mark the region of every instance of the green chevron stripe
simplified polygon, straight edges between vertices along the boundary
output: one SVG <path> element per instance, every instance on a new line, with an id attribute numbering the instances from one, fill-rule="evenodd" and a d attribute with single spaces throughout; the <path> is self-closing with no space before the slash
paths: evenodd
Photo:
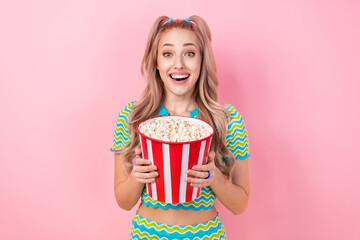
<path id="1" fill-rule="evenodd" d="M 158 225 L 156 222 L 150 221 L 149 222 L 145 219 L 140 219 L 138 215 L 136 215 L 134 219 L 138 225 L 143 225 L 150 229 L 152 227 L 158 231 L 164 230 L 169 233 L 172 233 L 177 232 L 183 234 L 185 234 L 189 232 L 194 233 L 195 233 L 201 230 L 206 231 L 210 229 L 211 227 L 215 227 L 218 226 L 219 222 L 221 221 L 220 218 L 216 218 L 216 221 L 210 221 L 205 225 L 206 224 L 188 225 L 184 226 L 186 227 L 181 227 L 178 225 L 174 225 L 170 227 L 168 225 L 164 224 Z"/>
<path id="2" fill-rule="evenodd" d="M 247 147 L 244 151 L 237 150 L 234 154 L 233 152 L 234 156 L 235 156 L 239 154 L 242 156 L 246 155 L 245 154 L 245 153 L 249 153 L 249 151 Z"/>
<path id="3" fill-rule="evenodd" d="M 128 123 L 126 122 L 125 121 L 123 118 L 117 118 L 116 125 L 120 125 L 119 124 L 121 125 L 117 127 L 119 128 L 121 127 L 127 129 L 128 129 Z"/>
<path id="4" fill-rule="evenodd" d="M 155 235 L 150 235 L 149 233 L 145 232 L 140 232 L 140 230 L 138 229 L 134 230 L 132 230 L 132 235 L 136 238 L 131 237 L 130 240 L 137 239 L 143 239 L 160 240 L 169 240 L 168 238 L 164 237 L 160 239 L 159 237 L 154 234 Z"/>
<path id="5" fill-rule="evenodd" d="M 247 131 L 244 131 L 241 135 L 238 131 L 232 138 L 230 138 L 226 140 L 226 144 L 230 143 L 229 142 L 234 140 L 239 137 L 242 138 L 243 138 L 247 135 Z"/>
<path id="6" fill-rule="evenodd" d="M 129 136 L 128 131 L 125 131 L 123 127 L 119 127 L 117 128 L 116 129 L 116 130 L 117 135 L 120 131 L 124 136 L 128 137 Z M 128 130 L 127 127 L 126 130 Z"/>
<path id="7" fill-rule="evenodd" d="M 236 108 L 234 107 L 229 104 L 228 104 L 224 106 L 227 106 L 227 108 L 231 115 L 232 114 L 236 112 Z"/>
<path id="8" fill-rule="evenodd" d="M 199 197 L 197 199 L 203 196 L 208 200 L 212 197 L 216 196 L 215 195 L 214 192 L 210 189 L 209 188 L 207 193 L 206 190 L 201 190 L 200 193 Z M 144 194 L 148 194 L 146 188 L 143 192 Z M 192 201 L 188 202 L 187 203 L 189 203 L 194 202 Z M 186 204 L 186 203 L 182 203 L 185 204 Z"/>
<path id="9" fill-rule="evenodd" d="M 199 206 L 204 206 L 208 207 L 214 204 L 214 200 L 213 199 L 209 199 L 204 200 L 196 201 L 198 202 L 193 201 L 182 203 L 178 203 L 184 206 L 192 206 L 196 208 L 201 207 Z M 143 198 L 144 202 L 149 203 L 149 202 L 155 205 L 155 204 L 159 204 L 164 207 L 168 204 L 166 203 L 160 202 L 151 198 L 150 196 L 143 196 Z M 172 204 L 176 206 L 178 204 Z"/>
<path id="10" fill-rule="evenodd" d="M 228 129 L 227 134 L 227 135 L 231 135 L 237 128 L 243 129 L 244 128 L 245 130 L 244 126 L 244 122 L 240 123 L 242 124 L 233 124 L 231 128 L 232 129 Z"/>
<path id="11" fill-rule="evenodd" d="M 114 133 L 114 137 L 117 142 L 122 141 L 120 142 L 126 145 L 128 142 L 131 142 L 128 140 L 125 140 L 120 134 L 117 138 Z"/>
<path id="12" fill-rule="evenodd" d="M 130 238 L 131 240 L 134 239 L 142 239 L 161 240 L 171 240 L 168 238 L 164 237 L 160 238 L 154 234 L 152 235 L 151 235 L 147 232 L 142 232 L 138 229 L 135 229 L 135 231 L 132 227 L 132 236 L 134 236 Z M 217 233 L 214 233 L 209 236 L 205 236 L 200 239 L 199 237 L 195 237 L 194 240 L 209 240 L 220 239 L 221 236 L 223 236 L 225 240 L 229 239 L 225 235 L 224 237 L 225 233 L 224 227 L 220 228 Z M 132 238 L 135 237 L 137 238 Z"/>
<path id="13" fill-rule="evenodd" d="M 236 141 L 237 143 L 233 145 L 227 144 L 227 147 L 231 149 L 231 150 L 235 150 L 236 146 L 236 145 L 240 145 L 242 148 L 245 147 L 246 144 L 250 145 L 249 144 L 249 142 L 247 138 L 246 140 L 242 142 L 243 141 L 238 140 L 240 141 Z"/>
<path id="14" fill-rule="evenodd" d="M 240 148 L 244 148 L 247 143 L 249 147 L 249 142 L 248 141 L 242 142 L 238 141 L 241 143 L 237 143 L 242 147 Z M 230 145 L 226 145 L 229 149 L 234 151 L 236 148 L 235 144 L 234 146 L 233 146 L 229 144 Z"/>
<path id="15" fill-rule="evenodd" d="M 119 144 L 118 145 L 114 144 L 113 143 L 112 149 L 116 151 L 123 151 L 125 146 L 126 145 L 123 146 Z"/>
<path id="16" fill-rule="evenodd" d="M 225 240 L 227 240 L 227 237 L 223 235 L 225 234 L 224 228 L 220 229 L 217 233 L 214 233 L 209 236 L 202 237 L 201 239 L 197 237 L 194 238 L 194 240 L 211 240 L 220 239 L 221 236 L 224 236 L 225 238 Z"/>
<path id="17" fill-rule="evenodd" d="M 130 113 L 126 111 L 125 112 L 125 108 L 127 108 L 130 110 L 129 107 L 129 105 L 128 105 L 124 108 L 123 109 L 122 108 L 120 112 L 121 114 L 126 116 L 129 117 Z"/>
<path id="18" fill-rule="evenodd" d="M 200 191 L 200 194 L 198 198 L 197 198 L 198 200 L 201 196 L 205 197 L 206 201 L 214 202 L 215 195 L 213 191 L 209 188 L 209 192 L 208 193 L 204 190 Z M 168 203 L 163 203 L 153 199 L 149 196 L 146 189 L 144 189 L 143 193 L 145 202 L 150 202 L 154 204 L 157 203 L 162 204 L 160 205 L 164 206 Z M 200 201 L 196 201 L 196 199 L 194 200 L 189 202 L 181 203 L 176 203 L 172 205 L 176 205 L 181 204 L 185 206 L 200 206 L 202 202 L 208 203 L 203 199 Z M 207 207 L 211 204 L 205 204 L 206 208 Z M 146 195 L 148 196 L 145 196 Z"/>
<path id="19" fill-rule="evenodd" d="M 235 115 L 237 116 L 232 116 L 231 119 L 231 121 L 240 120 L 241 119 L 241 115 L 239 114 Z"/>

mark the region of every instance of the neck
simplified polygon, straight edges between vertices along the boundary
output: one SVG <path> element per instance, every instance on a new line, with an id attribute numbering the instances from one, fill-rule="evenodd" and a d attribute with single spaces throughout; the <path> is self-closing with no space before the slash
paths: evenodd
<path id="1" fill-rule="evenodd" d="M 188 99 L 173 97 L 167 97 L 165 96 L 163 103 L 163 104 L 165 108 L 170 114 L 171 115 L 181 115 L 186 116 L 191 114 L 189 113 L 197 107 L 195 100 L 196 99 L 186 98 Z"/>

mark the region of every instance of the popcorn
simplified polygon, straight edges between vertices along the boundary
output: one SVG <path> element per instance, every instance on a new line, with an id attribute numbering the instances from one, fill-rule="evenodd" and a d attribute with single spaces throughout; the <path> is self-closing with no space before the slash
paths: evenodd
<path id="1" fill-rule="evenodd" d="M 159 117 L 144 122 L 139 125 L 139 131 L 143 134 L 151 138 L 157 139 L 162 141 L 177 142 L 186 142 L 198 140 L 209 136 L 213 133 L 202 124 L 188 120 L 184 118 Z"/>

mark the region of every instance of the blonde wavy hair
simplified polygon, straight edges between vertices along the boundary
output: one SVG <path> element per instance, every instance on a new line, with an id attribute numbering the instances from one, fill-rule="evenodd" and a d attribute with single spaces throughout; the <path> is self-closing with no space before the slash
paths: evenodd
<path id="1" fill-rule="evenodd" d="M 198 106 L 198 118 L 207 122 L 213 126 L 217 130 L 213 137 L 210 149 L 215 152 L 215 164 L 229 180 L 231 171 L 235 161 L 234 154 L 227 148 L 225 139 L 230 118 L 230 114 L 226 108 L 218 103 L 218 80 L 216 72 L 216 65 L 214 56 L 211 45 L 211 32 L 206 22 L 199 16 L 194 15 L 189 18 L 191 24 L 183 20 L 174 20 L 167 24 L 169 17 L 165 16 L 158 17 L 154 23 L 150 32 L 142 62 L 141 68 L 141 72 L 147 83 L 147 85 L 139 101 L 134 104 L 128 121 L 129 131 L 132 140 L 124 147 L 124 152 L 127 165 L 130 169 L 134 165 L 130 162 L 135 155 L 135 149 L 140 146 L 139 135 L 135 129 L 140 122 L 149 118 L 158 116 L 159 111 L 161 104 L 164 99 L 164 86 L 157 68 L 158 44 L 163 35 L 171 29 L 176 28 L 187 29 L 193 31 L 197 38 L 200 45 L 200 52 L 202 59 L 201 68 L 199 78 L 195 86 L 194 97 Z M 232 161 L 224 161 L 220 160 L 220 153 L 224 158 Z"/>

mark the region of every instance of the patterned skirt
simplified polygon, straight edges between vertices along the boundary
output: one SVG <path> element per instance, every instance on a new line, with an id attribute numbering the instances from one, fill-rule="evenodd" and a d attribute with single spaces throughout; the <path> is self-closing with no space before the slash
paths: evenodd
<path id="1" fill-rule="evenodd" d="M 178 240 L 182 239 L 191 240 L 200 240 L 227 239 L 222 221 L 218 213 L 214 219 L 203 223 L 192 225 L 171 225 L 159 223 L 147 219 L 142 217 L 137 212 L 132 222 L 131 236 L 130 239 L 138 239 L 145 240 L 143 239 L 160 240 Z"/>

